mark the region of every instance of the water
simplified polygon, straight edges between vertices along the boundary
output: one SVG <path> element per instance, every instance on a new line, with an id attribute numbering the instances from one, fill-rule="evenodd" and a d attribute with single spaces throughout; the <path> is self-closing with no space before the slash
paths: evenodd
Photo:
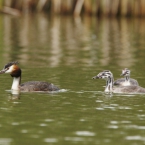
<path id="1" fill-rule="evenodd" d="M 54 17 L 42 14 L 40 15 L 28 15 L 20 17 L 14 17 L 7 15 L 0 15 L 0 68 L 2 68 L 7 62 L 17 60 L 23 72 L 22 77 L 22 82 L 33 80 L 39 80 L 52 82 L 59 87 L 66 90 L 58 93 L 22 93 L 18 95 L 11 94 L 10 90 L 12 81 L 12 78 L 6 74 L 0 76 L 0 133 L 0 145 L 20 145 L 33 144 L 37 145 L 54 144 L 63 145 L 67 144 L 90 145 L 116 145 L 130 145 L 145 144 L 145 95 L 129 95 L 121 94 L 105 95 L 104 90 L 105 80 L 92 80 L 92 77 L 96 75 L 101 71 L 105 69 L 110 70 L 114 73 L 114 78 L 119 78 L 122 69 L 126 67 L 131 69 L 131 77 L 137 79 L 140 85 L 145 87 L 144 74 L 145 69 L 144 65 L 145 61 L 145 34 L 145 19 L 113 19 L 103 18 L 97 19 L 94 17 L 79 17 L 75 18 L 69 17 Z"/>

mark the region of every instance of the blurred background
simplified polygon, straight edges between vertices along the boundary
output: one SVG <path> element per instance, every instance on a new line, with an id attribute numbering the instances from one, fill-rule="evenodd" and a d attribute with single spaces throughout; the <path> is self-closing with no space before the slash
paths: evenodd
<path id="1" fill-rule="evenodd" d="M 83 14 L 99 16 L 144 16 L 145 14 L 145 4 L 144 0 L 97 0 L 18 0 L 20 1 L 14 0 L 1 0 L 1 11 L 7 13 L 9 13 L 13 15 L 20 15 L 21 13 L 34 12 L 43 12 L 41 11 L 48 13 L 69 15 L 73 15 L 77 16 Z"/>
<path id="2" fill-rule="evenodd" d="M 2 51 L 3 63 L 14 60 L 18 60 L 25 65 L 30 61 L 30 64 L 37 64 L 53 66 L 57 66 L 61 64 L 66 65 L 76 64 L 79 65 L 84 64 L 87 66 L 92 66 L 98 63 L 104 66 L 113 63 L 114 66 L 127 67 L 137 66 L 137 59 L 145 59 L 139 56 L 145 54 L 140 51 L 144 49 L 145 19 L 144 21 L 145 9 L 145 4 L 144 0 L 73 0 L 0 0 L 0 9 L 1 13 L 0 18 L 1 40 L 1 47 L 0 51 Z M 82 58 L 84 54 L 86 58 Z"/>

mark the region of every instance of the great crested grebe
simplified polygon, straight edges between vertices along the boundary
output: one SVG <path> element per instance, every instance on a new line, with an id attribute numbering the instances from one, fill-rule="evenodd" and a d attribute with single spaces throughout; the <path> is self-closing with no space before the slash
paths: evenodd
<path id="1" fill-rule="evenodd" d="M 112 75 L 111 71 L 108 70 L 104 70 L 104 71 L 99 73 L 98 75 L 93 77 L 93 79 L 98 79 L 96 78 L 100 79 L 104 79 L 106 80 L 106 84 L 105 91 L 107 93 L 128 93 L 126 94 L 130 93 L 133 94 L 134 92 L 134 94 L 138 93 L 136 94 L 141 93 L 145 93 L 145 88 L 143 88 L 139 86 L 127 86 L 113 87 L 113 79 L 114 81 L 113 74 Z"/>
<path id="2" fill-rule="evenodd" d="M 7 64 L 6 64 L 2 70 L 1 69 L 0 74 L 7 73 L 8 73 L 13 77 L 13 81 L 11 89 L 14 90 L 28 92 L 44 91 L 46 92 L 49 91 L 47 92 L 52 91 L 57 91 L 60 89 L 51 83 L 39 81 L 32 81 L 26 82 L 22 84 L 20 84 L 21 82 L 21 70 L 18 65 L 18 62 L 11 62 Z"/>
<path id="3" fill-rule="evenodd" d="M 123 86 L 139 86 L 138 81 L 134 79 L 130 78 L 130 72 L 132 72 L 128 69 L 126 67 L 123 71 L 122 69 L 122 74 L 120 75 L 125 77 L 126 78 L 117 79 L 114 83 L 115 87 L 116 85 Z"/>

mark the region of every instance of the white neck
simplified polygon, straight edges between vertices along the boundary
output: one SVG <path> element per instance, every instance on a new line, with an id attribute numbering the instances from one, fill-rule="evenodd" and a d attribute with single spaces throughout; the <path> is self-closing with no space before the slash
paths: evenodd
<path id="1" fill-rule="evenodd" d="M 131 77 L 127 76 L 125 78 L 125 82 L 129 82 L 130 78 Z"/>
<path id="2" fill-rule="evenodd" d="M 106 86 L 105 91 L 106 93 L 111 92 L 113 92 L 113 78 L 109 78 L 106 82 Z"/>
<path id="3" fill-rule="evenodd" d="M 15 90 L 19 90 L 19 87 L 21 78 L 19 77 L 14 77 L 13 79 L 12 88 L 10 89 Z"/>
<path id="4" fill-rule="evenodd" d="M 126 75 L 125 80 L 123 83 L 123 86 L 129 86 L 130 84 L 130 78 L 131 77 L 127 76 Z"/>

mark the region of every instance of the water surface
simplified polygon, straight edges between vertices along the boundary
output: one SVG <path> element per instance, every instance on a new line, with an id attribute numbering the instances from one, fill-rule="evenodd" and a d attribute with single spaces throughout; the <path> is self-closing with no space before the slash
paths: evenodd
<path id="1" fill-rule="evenodd" d="M 103 18 L 97 19 L 94 17 L 79 17 L 75 18 L 69 17 L 54 17 L 41 14 L 43 15 L 28 15 L 20 17 L 14 17 L 7 15 L 0 15 L 0 28 L 1 32 L 0 37 L 0 67 L 3 68 L 4 64 L 10 61 L 18 60 L 23 72 L 22 77 L 22 82 L 33 80 L 37 80 L 48 81 L 53 83 L 62 89 L 68 90 L 57 93 L 22 93 L 18 95 L 14 95 L 7 91 L 11 89 L 12 78 L 6 74 L 0 76 L 0 131 L 0 145 L 20 145 L 33 144 L 37 145 L 54 144 L 75 144 L 82 145 L 86 144 L 97 145 L 111 145 L 115 144 L 120 145 L 126 145 L 145 144 L 145 95 L 133 95 L 118 94 L 108 95 L 104 94 L 104 89 L 105 81 L 101 80 L 93 80 L 91 78 L 103 70 L 111 70 L 114 74 L 114 78 L 119 78 L 122 69 L 126 67 L 131 70 L 131 76 L 138 80 L 139 84 L 145 87 L 145 83 L 144 79 L 145 75 L 145 69 L 144 65 L 145 61 L 145 19 L 113 19 Z"/>

